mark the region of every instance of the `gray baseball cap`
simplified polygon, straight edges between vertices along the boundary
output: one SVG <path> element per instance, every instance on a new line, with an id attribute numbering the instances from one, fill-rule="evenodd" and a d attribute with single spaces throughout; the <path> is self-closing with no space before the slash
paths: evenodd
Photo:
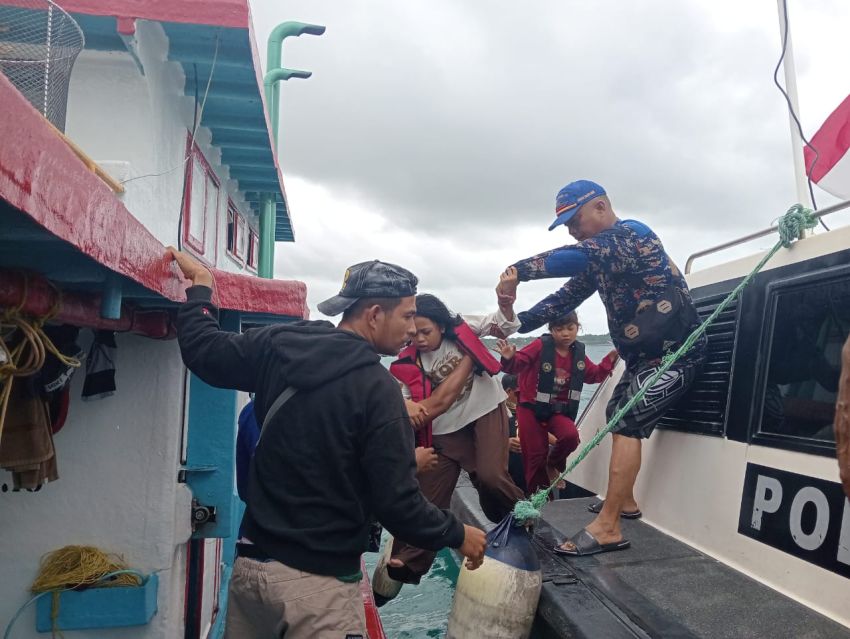
<path id="1" fill-rule="evenodd" d="M 317 308 L 323 315 L 334 316 L 343 312 L 360 299 L 367 298 L 397 298 L 413 296 L 417 293 L 418 278 L 411 272 L 397 265 L 376 260 L 355 264 L 346 270 L 342 287 L 338 295 L 332 297 L 318 304 Z"/>

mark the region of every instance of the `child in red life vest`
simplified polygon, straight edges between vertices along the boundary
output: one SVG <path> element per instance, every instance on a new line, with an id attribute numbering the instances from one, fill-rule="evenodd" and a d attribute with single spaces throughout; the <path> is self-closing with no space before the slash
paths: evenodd
<path id="1" fill-rule="evenodd" d="M 580 325 L 576 313 L 572 312 L 550 322 L 548 326 L 550 333 L 535 340 L 519 351 L 505 340 L 498 340 L 497 349 L 501 354 L 502 371 L 519 375 L 519 401 L 516 412 L 525 472 L 526 488 L 529 494 L 548 486 L 557 474 L 564 470 L 567 457 L 579 445 L 579 436 L 575 421 L 583 383 L 599 383 L 609 376 L 618 358 L 617 352 L 613 349 L 598 366 L 584 355 L 584 345 L 576 339 Z M 550 448 L 549 433 L 558 440 Z"/>

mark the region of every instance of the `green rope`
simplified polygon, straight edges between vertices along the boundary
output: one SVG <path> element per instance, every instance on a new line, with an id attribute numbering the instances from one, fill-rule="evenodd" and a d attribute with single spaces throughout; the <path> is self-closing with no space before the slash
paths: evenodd
<path id="1" fill-rule="evenodd" d="M 515 505 L 513 513 L 516 522 L 520 524 L 539 518 L 541 509 L 545 505 L 552 490 L 582 461 L 645 394 L 655 383 L 675 362 L 691 349 L 714 321 L 741 292 L 773 256 L 783 247 L 788 248 L 794 240 L 799 239 L 805 229 L 814 228 L 818 223 L 810 211 L 799 204 L 794 204 L 778 222 L 776 227 L 781 238 L 756 266 L 717 307 L 711 315 L 696 329 L 692 333 L 676 351 L 665 355 L 658 370 L 635 396 L 613 415 L 608 422 L 579 453 L 556 479 L 547 488 L 539 490 L 527 500 L 520 500 Z"/>

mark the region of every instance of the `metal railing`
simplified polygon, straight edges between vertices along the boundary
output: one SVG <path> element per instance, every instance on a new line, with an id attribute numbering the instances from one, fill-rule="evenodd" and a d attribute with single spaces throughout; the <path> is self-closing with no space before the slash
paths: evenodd
<path id="1" fill-rule="evenodd" d="M 777 226 L 770 227 L 750 234 L 703 250 L 692 254 L 688 258 L 685 267 L 685 273 L 689 275 L 694 261 L 699 258 L 757 239 L 777 232 Z M 844 209 L 850 207 L 850 199 L 814 212 L 813 217 L 818 219 L 827 215 Z"/>

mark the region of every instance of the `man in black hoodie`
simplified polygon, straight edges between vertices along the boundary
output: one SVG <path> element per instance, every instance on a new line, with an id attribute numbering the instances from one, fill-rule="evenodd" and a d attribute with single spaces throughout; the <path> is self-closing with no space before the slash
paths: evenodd
<path id="1" fill-rule="evenodd" d="M 374 515 L 391 533 L 425 549 L 458 548 L 472 570 L 481 564 L 485 547 L 484 532 L 462 524 L 449 512 L 438 509 L 423 497 L 416 482 L 413 434 L 398 384 L 381 364 L 379 354 L 396 354 L 414 335 L 416 276 L 401 267 L 376 261 L 358 264 L 348 269 L 340 295 L 320 304 L 319 309 L 329 316 L 344 312 L 339 327 L 320 321 L 271 326 L 238 334 L 220 330 L 212 302 L 213 274 L 189 255 L 169 248 L 169 253 L 192 284 L 177 317 L 177 332 L 183 360 L 191 371 L 210 385 L 255 393 L 256 416 L 264 428 L 251 466 L 246 513 L 230 586 L 225 638 L 285 637 L 289 639 L 366 637 L 365 620 L 359 592 L 360 556 L 367 546 L 369 522 Z M 289 387 L 296 391 L 279 411 L 266 420 L 271 406 Z"/>

